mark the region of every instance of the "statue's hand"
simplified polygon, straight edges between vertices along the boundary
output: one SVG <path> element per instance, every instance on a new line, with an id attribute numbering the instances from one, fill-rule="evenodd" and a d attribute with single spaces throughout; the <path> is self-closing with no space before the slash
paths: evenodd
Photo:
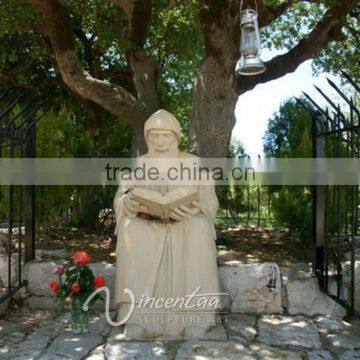
<path id="1" fill-rule="evenodd" d="M 130 193 L 129 193 L 125 196 L 124 201 L 124 206 L 127 212 L 131 213 L 132 214 L 136 214 L 139 212 L 148 212 L 148 209 L 144 206 L 140 204 L 140 203 L 133 199 L 133 195 Z"/>
<path id="2" fill-rule="evenodd" d="M 200 211 L 199 203 L 197 202 L 193 202 L 192 207 L 188 207 L 184 205 L 181 205 L 173 210 L 174 211 L 170 212 L 170 217 L 176 220 L 180 221 L 185 220 L 191 217 L 192 216 L 197 215 Z"/>

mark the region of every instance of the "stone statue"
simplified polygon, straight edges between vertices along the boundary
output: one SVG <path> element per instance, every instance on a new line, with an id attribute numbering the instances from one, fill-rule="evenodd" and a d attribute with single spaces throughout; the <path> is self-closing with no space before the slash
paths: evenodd
<path id="1" fill-rule="evenodd" d="M 114 302 L 118 311 L 118 319 L 123 319 L 129 311 L 129 296 L 123 293 L 125 288 L 131 289 L 135 295 L 137 305 L 146 296 L 156 298 L 181 298 L 194 293 L 200 287 L 198 294 L 219 294 L 219 286 L 216 257 L 214 220 L 218 209 L 218 200 L 213 185 L 198 185 L 198 201 L 189 206 L 180 206 L 171 211 L 169 219 L 158 219 L 146 213 L 146 208 L 134 200 L 131 192 L 132 186 L 120 184 L 114 202 L 117 242 L 116 250 L 117 264 Z M 183 335 L 188 338 L 202 337 L 209 328 L 214 325 L 215 307 L 204 309 L 197 304 L 190 312 L 183 311 L 180 300 L 175 309 L 135 309 L 125 326 L 125 335 L 134 338 L 155 337 L 159 335 Z M 176 118 L 170 113 L 164 110 L 158 110 L 146 122 L 144 128 L 145 138 L 149 151 L 142 158 L 197 158 L 192 154 L 180 152 L 178 148 L 181 137 L 181 127 Z M 163 194 L 169 191 L 169 186 L 161 184 L 157 185 L 144 185 Z"/>

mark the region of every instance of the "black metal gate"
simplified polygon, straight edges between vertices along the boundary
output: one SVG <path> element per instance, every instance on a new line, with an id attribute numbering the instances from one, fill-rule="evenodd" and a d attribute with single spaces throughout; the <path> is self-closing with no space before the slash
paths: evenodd
<path id="1" fill-rule="evenodd" d="M 328 186 L 316 186 L 313 190 L 314 200 L 313 221 L 314 237 L 316 248 L 314 271 L 318 278 L 321 288 L 331 297 L 346 308 L 349 313 L 359 316 L 360 310 L 360 296 L 359 291 L 360 275 L 360 208 L 359 185 L 349 186 L 336 185 Z M 340 106 L 319 88 L 317 90 L 327 102 L 328 106 L 325 110 L 315 102 L 309 95 L 303 93 L 311 106 L 298 100 L 312 115 L 313 152 L 313 156 L 317 158 L 360 158 L 360 112 L 353 99 L 340 90 L 332 81 L 328 79 L 328 82 L 345 104 L 345 108 Z M 360 88 L 347 74 L 343 73 L 349 84 L 356 92 L 360 93 Z M 355 266 L 359 266 L 356 274 Z"/>
<path id="2" fill-rule="evenodd" d="M 35 186 L 18 186 L 10 185 L 8 186 L 0 186 L 0 253 L 2 265 L 0 283 L 0 303 L 6 301 L 18 290 L 26 284 L 23 278 L 22 273 L 25 263 L 33 259 L 35 248 Z M 36 125 L 46 112 L 43 108 L 44 102 L 25 93 L 19 93 L 16 89 L 10 88 L 0 94 L 0 158 L 12 158 L 21 157 L 30 158 L 35 157 Z"/>

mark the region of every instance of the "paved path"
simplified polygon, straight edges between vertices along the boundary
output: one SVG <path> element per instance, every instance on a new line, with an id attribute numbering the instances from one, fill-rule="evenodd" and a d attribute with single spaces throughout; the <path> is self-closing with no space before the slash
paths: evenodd
<path id="1" fill-rule="evenodd" d="M 75 336 L 70 330 L 69 312 L 59 316 L 49 311 L 34 310 L 24 307 L 18 310 L 9 311 L 6 315 L 0 318 L 0 359 L 30 360 L 35 359 L 43 360 L 78 359 L 97 360 L 140 359 L 246 359 L 308 359 L 315 360 L 342 359 L 347 360 L 360 359 L 360 328 L 358 319 L 350 324 L 323 317 L 308 318 L 304 317 L 276 316 L 265 315 L 258 317 L 254 315 L 233 315 L 228 317 L 226 321 L 209 332 L 203 340 L 192 340 L 164 338 L 140 341 L 126 339 L 121 328 L 109 327 L 103 314 L 91 315 L 89 333 Z"/>

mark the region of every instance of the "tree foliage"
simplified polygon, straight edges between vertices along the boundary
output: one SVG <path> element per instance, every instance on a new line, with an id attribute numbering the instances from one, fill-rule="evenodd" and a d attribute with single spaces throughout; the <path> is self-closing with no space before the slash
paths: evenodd
<path id="1" fill-rule="evenodd" d="M 111 0 L 9 0 L 0 2 L 0 91 L 11 86 L 42 95 L 54 110 L 40 122 L 38 133 L 38 156 L 128 156 L 131 149 L 143 149 L 142 127 L 146 118 L 160 107 L 173 112 L 181 120 L 184 136 L 181 146 L 205 156 L 245 155 L 240 147 L 229 146 L 235 119 L 234 111 L 238 96 L 260 84 L 280 77 L 295 70 L 304 60 L 315 59 L 315 70 L 337 72 L 342 68 L 358 79 L 359 0 L 258 0 L 259 19 L 263 46 L 269 49 L 277 49 L 285 52 L 266 62 L 267 72 L 253 77 L 235 77 L 234 70 L 239 54 L 239 0 Z M 286 103 L 271 121 L 265 139 L 265 152 L 270 156 L 306 157 L 311 155 L 308 118 L 290 103 Z M 112 190 L 102 190 L 96 196 L 89 189 L 63 188 L 63 195 L 43 194 L 42 214 L 48 214 L 57 201 L 64 204 L 56 209 L 73 207 L 77 223 L 92 221 L 98 208 L 111 202 Z M 292 205 L 288 202 L 289 207 L 282 213 L 293 216 Z M 283 192 L 284 205 L 289 197 Z"/>
<path id="2" fill-rule="evenodd" d="M 322 52 L 319 56 L 314 59 L 314 68 L 317 73 L 324 71 L 336 74 L 340 74 L 340 71 L 344 71 L 348 74 L 358 83 L 360 82 L 360 65 L 359 61 L 360 57 L 360 8 L 358 8 L 349 13 L 347 24 L 343 31 L 343 40 L 339 43 L 330 43 L 326 50 Z"/>
<path id="3" fill-rule="evenodd" d="M 264 152 L 267 157 L 283 158 L 284 157 L 293 158 L 312 157 L 311 132 L 311 115 L 304 109 L 297 104 L 295 100 L 289 99 L 281 105 L 279 111 L 275 113 L 269 121 L 267 130 L 264 137 Z"/>
<path id="4" fill-rule="evenodd" d="M 351 74 L 357 71 L 355 61 L 358 55 L 358 0 L 341 1 L 331 0 L 258 0 L 259 19 L 264 47 L 288 50 L 286 54 L 278 56 L 266 63 L 267 73 L 249 78 L 234 78 L 234 67 L 239 55 L 239 0 L 161 0 L 151 1 L 115 0 L 111 1 L 99 0 L 8 0 L 0 3 L 0 89 L 12 85 L 41 92 L 56 99 L 56 103 L 67 103 L 75 112 L 80 101 L 92 120 L 87 129 L 94 139 L 106 126 L 106 112 L 111 114 L 111 122 L 118 118 L 134 128 L 134 146 L 142 146 L 141 125 L 150 113 L 162 107 L 175 113 L 183 124 L 186 144 L 190 144 L 196 152 L 213 156 L 227 153 L 234 120 L 233 114 L 237 97 L 260 83 L 275 79 L 292 71 L 305 60 L 315 58 L 316 70 L 336 71 L 346 68 Z M 207 147 L 209 136 L 213 137 L 213 155 Z"/>
<path id="5" fill-rule="evenodd" d="M 264 152 L 266 156 L 280 158 L 305 158 L 312 157 L 311 128 L 311 117 L 308 112 L 301 107 L 292 99 L 288 99 L 273 116 L 270 120 L 264 138 Z M 292 236 L 290 246 L 298 248 L 299 246 L 305 250 L 312 249 L 312 194 L 309 187 L 299 186 L 272 186 L 273 196 L 272 207 L 275 221 L 280 225 L 288 228 Z"/>
<path id="6" fill-rule="evenodd" d="M 76 226 L 86 226 L 91 227 L 97 224 L 100 211 L 111 206 L 115 191 L 114 187 L 90 186 L 37 186 L 37 217 L 40 223 L 49 226 L 60 221 Z M 65 157 L 83 158 L 91 154 L 93 147 L 93 140 L 87 133 L 84 123 L 74 117 L 70 112 L 63 110 L 57 113 L 49 112 L 39 124 L 37 130 L 37 157 Z M 129 128 L 125 128 L 121 122 L 110 122 L 109 126 L 98 141 L 98 151 L 102 156 L 112 158 L 129 156 L 130 148 Z"/>

